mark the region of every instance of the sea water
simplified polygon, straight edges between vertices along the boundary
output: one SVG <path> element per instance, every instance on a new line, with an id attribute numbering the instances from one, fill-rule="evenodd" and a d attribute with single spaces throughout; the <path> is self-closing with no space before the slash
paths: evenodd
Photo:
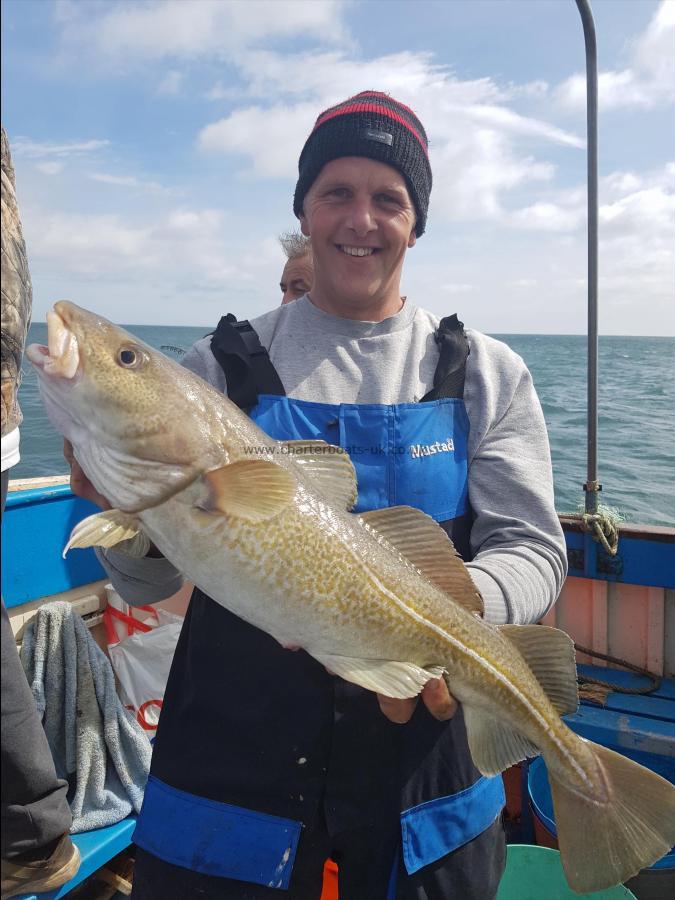
<path id="1" fill-rule="evenodd" d="M 603 486 L 601 502 L 618 510 L 625 520 L 643 524 L 675 526 L 675 454 L 673 450 L 675 409 L 675 337 L 619 337 L 609 336 L 599 338 L 598 445 L 598 475 Z M 543 408 L 551 443 L 556 507 L 559 512 L 576 512 L 583 506 L 587 463 L 587 381 L 586 340 L 584 336 L 534 335 L 495 335 L 521 355 L 530 369 Z M 62 438 L 51 428 L 39 398 L 36 373 L 26 361 L 19 396 L 24 418 L 21 428 L 21 462 L 10 471 L 13 479 L 68 472 L 62 453 Z M 154 347 L 176 358 L 206 333 L 207 329 L 167 326 L 129 326 L 129 330 Z M 46 343 L 46 324 L 36 322 L 30 327 L 29 342 Z"/>

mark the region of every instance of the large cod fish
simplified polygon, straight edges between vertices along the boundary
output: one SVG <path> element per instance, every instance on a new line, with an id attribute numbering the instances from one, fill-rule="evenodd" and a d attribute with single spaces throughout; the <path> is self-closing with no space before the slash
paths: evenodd
<path id="1" fill-rule="evenodd" d="M 213 599 L 287 646 L 300 646 L 340 677 L 389 697 L 408 698 L 419 694 L 427 680 L 443 675 L 451 692 L 462 704 L 474 764 L 484 775 L 494 775 L 528 756 L 543 754 L 551 782 L 563 867 L 570 886 L 577 892 L 595 891 L 624 881 L 665 854 L 675 842 L 675 788 L 662 778 L 617 753 L 579 737 L 560 720 L 577 705 L 573 644 L 564 632 L 541 626 L 490 626 L 479 617 L 481 601 L 464 566 L 440 526 L 421 512 L 403 506 L 357 515 L 348 512 L 356 498 L 355 472 L 346 454 L 319 442 L 278 442 L 271 439 L 225 397 L 201 379 L 106 320 L 67 302 L 58 302 L 48 317 L 48 347 L 31 344 L 26 353 L 38 370 L 44 402 L 53 424 L 73 445 L 76 458 L 95 487 L 117 507 L 87 519 L 74 530 L 68 546 L 113 545 L 126 539 L 140 553 L 148 539 L 187 577 Z"/>

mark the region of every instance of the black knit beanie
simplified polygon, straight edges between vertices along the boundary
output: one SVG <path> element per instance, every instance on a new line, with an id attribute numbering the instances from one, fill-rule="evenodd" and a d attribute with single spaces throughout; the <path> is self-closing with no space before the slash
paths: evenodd
<path id="1" fill-rule="evenodd" d="M 372 91 L 364 91 L 320 114 L 302 150 L 299 161 L 299 176 L 295 191 L 293 210 L 298 218 L 302 212 L 305 195 L 326 163 L 334 159 L 347 156 L 363 156 L 388 164 L 399 171 L 405 178 L 416 212 L 415 235 L 420 236 L 425 229 L 432 177 L 428 156 L 428 142 L 424 128 L 412 110 L 384 93 Z"/>

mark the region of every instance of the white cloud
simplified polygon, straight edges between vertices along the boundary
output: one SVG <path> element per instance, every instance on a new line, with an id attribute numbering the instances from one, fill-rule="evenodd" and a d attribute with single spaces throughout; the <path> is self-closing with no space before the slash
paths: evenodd
<path id="1" fill-rule="evenodd" d="M 204 95 L 207 99 L 213 101 L 225 100 L 227 99 L 234 100 L 241 97 L 241 91 L 233 87 L 226 87 L 219 79 Z"/>
<path id="2" fill-rule="evenodd" d="M 479 125 L 493 128 L 502 133 L 508 133 L 526 137 L 542 139 L 549 142 L 580 148 L 585 146 L 584 140 L 579 137 L 549 123 L 520 115 L 507 108 L 485 104 L 479 106 L 473 105 L 450 107 L 446 107 L 446 112 L 465 117 L 474 121 Z"/>
<path id="3" fill-rule="evenodd" d="M 634 333 L 648 334 L 673 333 L 675 324 L 675 162 L 656 169 L 640 173 L 618 171 L 600 179 L 599 236 L 599 294 L 602 333 Z M 550 189 L 541 200 L 507 214 L 499 223 L 512 231 L 502 230 L 502 243 L 508 242 L 509 250 L 502 254 L 497 272 L 498 283 L 492 284 L 492 269 L 484 271 L 479 297 L 492 295 L 499 290 L 512 317 L 495 330 L 511 331 L 528 328 L 527 315 L 537 314 L 535 309 L 520 305 L 518 298 L 545 296 L 550 301 L 546 311 L 549 325 L 563 331 L 580 331 L 585 321 L 586 285 L 586 195 L 584 187 L 562 190 Z M 528 254 L 527 260 L 517 250 L 520 231 L 536 235 L 536 252 L 532 253 L 532 237 L 524 235 L 522 245 Z M 505 277 L 515 265 L 521 265 L 523 274 L 511 279 Z M 531 293 L 522 289 L 536 286 L 538 290 Z"/>
<path id="4" fill-rule="evenodd" d="M 250 54 L 238 65 L 250 97 L 273 97 L 277 101 L 267 105 L 251 103 L 204 127 L 198 135 L 198 146 L 205 152 L 241 155 L 249 165 L 243 170 L 256 176 L 294 179 L 297 171 L 298 148 L 310 131 L 318 112 L 371 84 L 414 108 L 427 129 L 434 180 L 433 205 L 434 216 L 452 219 L 496 218 L 503 214 L 503 193 L 530 181 L 550 180 L 554 174 L 554 166 L 518 149 L 521 143 L 553 144 L 576 149 L 584 145 L 577 136 L 547 122 L 521 115 L 504 105 L 509 94 L 488 78 L 460 80 L 446 67 L 435 64 L 430 54 L 404 52 L 367 60 L 352 59 L 339 52 L 305 53 L 290 66 L 286 55 L 263 51 Z M 297 69 L 303 71 L 303 79 L 297 79 Z"/>
<path id="5" fill-rule="evenodd" d="M 479 290 L 477 285 L 470 283 L 456 283 L 451 282 L 440 285 L 440 290 L 451 295 L 473 293 Z"/>
<path id="6" fill-rule="evenodd" d="M 515 211 L 509 217 L 511 223 L 516 227 L 530 230 L 559 232 L 576 231 L 585 220 L 586 209 L 577 205 L 567 206 L 561 202 L 557 203 L 540 201 Z"/>
<path id="7" fill-rule="evenodd" d="M 640 174 L 618 171 L 601 178 L 599 182 L 599 235 L 601 240 L 611 238 L 622 233 L 630 233 L 637 239 L 660 240 L 675 231 L 675 163 L 668 163 L 660 169 Z M 587 216 L 586 192 L 584 187 L 551 192 L 550 199 L 542 200 L 510 213 L 506 221 L 518 228 L 564 232 L 573 232 L 585 227 Z"/>
<path id="8" fill-rule="evenodd" d="M 95 172 L 93 173 L 88 173 L 87 177 L 97 182 L 107 184 L 118 187 L 123 187 L 156 194 L 173 194 L 177 192 L 172 189 L 169 189 L 154 181 L 145 180 L 132 176 L 116 175 L 107 173 Z"/>
<path id="9" fill-rule="evenodd" d="M 250 158 L 252 171 L 256 176 L 292 178 L 297 170 L 298 147 L 302 144 L 303 136 L 309 133 L 317 113 L 316 103 L 306 103 L 293 106 L 279 105 L 266 109 L 256 106 L 236 110 L 228 116 L 205 127 L 198 135 L 198 147 L 207 152 L 243 155 Z"/>
<path id="10" fill-rule="evenodd" d="M 95 152 L 109 146 L 110 141 L 96 139 L 77 142 L 41 142 L 32 140 L 26 137 L 19 136 L 13 141 L 12 150 L 14 156 L 34 159 L 55 156 L 60 157 L 79 156 Z"/>
<path id="11" fill-rule="evenodd" d="M 178 208 L 150 215 L 108 215 L 68 213 L 25 204 L 24 229 L 29 250 L 34 288 L 34 319 L 39 320 L 56 298 L 66 297 L 89 308 L 94 308 L 118 322 L 162 321 L 188 325 L 215 325 L 225 304 L 239 315 L 254 317 L 279 301 L 277 284 L 283 262 L 280 247 L 268 231 L 262 235 L 234 228 L 231 216 L 226 210 Z"/>
<path id="12" fill-rule="evenodd" d="M 157 91 L 159 95 L 174 96 L 179 94 L 182 88 L 185 74 L 177 70 L 171 70 L 162 77 L 157 86 Z"/>
<path id="13" fill-rule="evenodd" d="M 675 0 L 662 0 L 646 30 L 636 41 L 632 49 L 630 65 L 624 69 L 599 72 L 598 81 L 599 107 L 603 109 L 626 107 L 639 107 L 649 109 L 675 102 Z M 584 74 L 575 74 L 560 85 L 557 91 L 557 99 L 565 106 L 578 109 L 584 107 L 586 102 L 586 82 Z"/>
<path id="14" fill-rule="evenodd" d="M 133 228 L 123 223 L 117 216 L 76 214 L 51 211 L 44 213 L 34 211 L 25 220 L 32 256 L 36 261 L 42 259 L 54 263 L 67 272 L 100 276 L 119 271 L 119 267 L 131 263 L 135 266 L 153 265 L 154 259 L 149 252 L 150 231 L 146 228 Z"/>
<path id="15" fill-rule="evenodd" d="M 149 0 L 143 3 L 94 4 L 90 3 L 63 4 L 59 7 L 56 22 L 66 47 L 77 45 L 100 63 L 107 61 L 128 65 L 136 61 L 170 58 L 187 60 L 208 57 L 224 58 L 244 52 L 247 46 L 254 45 L 266 38 L 305 35 L 320 37 L 325 44 L 344 39 L 342 20 L 343 3 L 336 0 L 309 3 L 302 0 L 257 0 L 253 2 L 233 2 L 225 0 Z"/>
<path id="16" fill-rule="evenodd" d="M 39 162 L 35 164 L 34 168 L 41 173 L 52 176 L 60 173 L 64 167 L 64 163 L 55 161 L 47 161 L 43 162 Z"/>
<path id="17" fill-rule="evenodd" d="M 635 62 L 644 71 L 650 73 L 655 83 L 670 89 L 671 95 L 675 88 L 675 2 L 671 0 L 662 0 L 661 4 L 657 10 L 644 34 L 637 41 L 635 52 Z"/>
<path id="18" fill-rule="evenodd" d="M 99 276 L 151 272 L 174 273 L 184 267 L 184 260 L 189 258 L 192 277 L 199 270 L 201 280 L 217 280 L 227 275 L 233 267 L 225 262 L 229 255 L 226 247 L 224 224 L 227 215 L 221 210 L 197 210 L 177 209 L 150 222 L 132 223 L 117 215 L 80 214 L 34 210 L 30 217 L 30 238 L 31 256 L 57 265 L 62 271 Z"/>

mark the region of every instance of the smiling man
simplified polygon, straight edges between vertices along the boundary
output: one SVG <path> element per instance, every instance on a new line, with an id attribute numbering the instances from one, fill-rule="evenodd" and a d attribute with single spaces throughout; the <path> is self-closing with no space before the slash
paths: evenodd
<path id="1" fill-rule="evenodd" d="M 299 214 L 303 233 L 311 237 L 317 262 L 312 299 L 315 305 L 327 313 L 359 320 L 380 321 L 399 312 L 403 304 L 399 289 L 405 253 L 416 242 L 416 213 L 403 176 L 389 165 L 366 158 L 348 156 L 327 162 L 306 194 Z"/>
<path id="2" fill-rule="evenodd" d="M 349 449 L 358 476 L 357 512 L 401 505 L 416 506 L 441 524 L 456 546 L 483 598 L 485 619 L 494 623 L 538 621 L 554 603 L 566 573 L 565 544 L 554 508 L 549 448 L 542 412 L 527 367 L 506 345 L 463 327 L 455 315 L 440 319 L 401 296 L 400 283 L 406 254 L 425 231 L 432 177 L 425 131 L 415 112 L 383 93 L 367 91 L 321 113 L 302 150 L 293 208 L 313 246 L 314 280 L 310 293 L 249 323 L 223 317 L 214 335 L 196 343 L 183 362 L 227 394 L 278 440 L 320 439 Z M 462 712 L 441 680 L 428 681 L 420 701 L 383 698 L 330 674 L 303 651 L 290 652 L 195 589 L 173 663 L 153 754 L 152 773 L 135 837 L 138 849 L 133 897 L 142 900 L 172 896 L 264 900 L 280 889 L 296 900 L 319 900 L 324 860 L 330 856 L 338 862 L 340 897 L 348 900 L 490 899 L 495 896 L 505 861 L 502 778 L 483 778 L 471 762 Z M 156 602 L 180 588 L 181 578 L 165 559 L 135 559 L 118 550 L 107 550 L 102 558 L 118 591 L 133 604 Z"/>

